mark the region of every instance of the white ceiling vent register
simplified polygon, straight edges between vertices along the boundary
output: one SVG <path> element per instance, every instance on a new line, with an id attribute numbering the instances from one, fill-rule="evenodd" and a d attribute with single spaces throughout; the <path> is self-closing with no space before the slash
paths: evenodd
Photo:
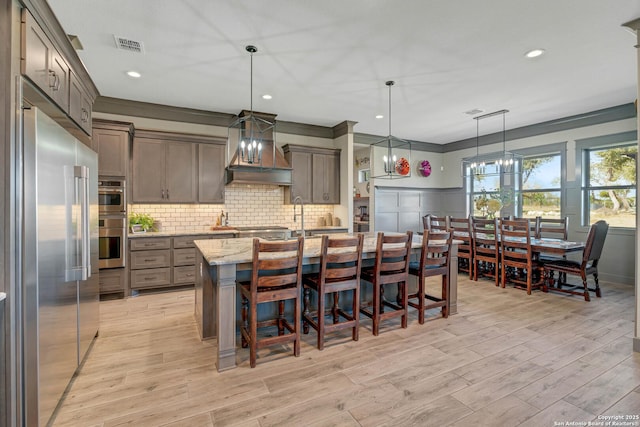
<path id="1" fill-rule="evenodd" d="M 144 46 L 143 42 L 132 40 L 127 38 L 114 35 L 115 44 L 118 49 L 138 53 L 144 53 Z"/>

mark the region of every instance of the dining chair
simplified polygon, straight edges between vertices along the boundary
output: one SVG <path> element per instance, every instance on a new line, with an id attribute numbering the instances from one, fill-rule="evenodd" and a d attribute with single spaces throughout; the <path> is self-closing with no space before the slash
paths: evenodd
<path id="1" fill-rule="evenodd" d="M 372 303 L 365 305 L 361 305 L 360 312 L 373 320 L 372 332 L 375 336 L 379 335 L 379 326 L 381 321 L 396 317 L 401 317 L 401 327 L 406 329 L 408 309 L 407 303 L 408 297 L 408 290 L 407 285 L 413 233 L 408 231 L 400 235 L 395 234 L 389 235 L 379 232 L 377 238 L 375 258 L 373 266 L 363 268 L 361 274 L 361 282 L 372 284 L 373 288 Z M 397 284 L 397 294 L 395 303 L 385 298 L 385 288 L 391 284 Z M 384 308 L 391 308 L 387 313 Z"/>
<path id="2" fill-rule="evenodd" d="M 550 289 L 555 291 L 578 295 L 583 295 L 586 301 L 590 301 L 590 296 L 589 291 L 595 291 L 596 297 L 601 298 L 601 291 L 599 286 L 598 273 L 598 265 L 608 231 L 609 225 L 602 219 L 591 225 L 587 238 L 583 252 L 583 256 L 581 262 L 565 259 L 544 263 L 545 272 L 548 276 L 548 281 L 551 286 L 553 279 L 554 272 L 580 276 L 582 280 L 582 286 L 578 285 L 569 285 L 569 288 L 559 287 L 550 287 Z M 594 276 L 595 288 L 588 288 L 587 278 L 591 273 Z"/>
<path id="3" fill-rule="evenodd" d="M 531 245 L 531 227 L 529 219 L 520 219 L 518 220 L 505 220 L 501 221 L 500 230 L 501 252 L 501 278 L 502 288 L 506 287 L 507 282 L 514 283 L 517 288 L 525 288 L 529 296 L 534 288 L 541 288 L 545 293 L 547 290 L 543 264 L 534 258 L 534 254 Z"/>
<path id="4" fill-rule="evenodd" d="M 538 215 L 535 222 L 536 234 L 536 238 L 552 238 L 564 240 L 568 240 L 568 233 L 569 221 L 568 217 L 556 218 L 544 218 Z M 557 255 L 543 252 L 538 254 L 538 258 L 541 262 L 546 263 L 562 260 L 566 259 L 566 255 Z M 561 287 L 566 280 L 566 273 L 559 273 L 557 285 Z"/>
<path id="5" fill-rule="evenodd" d="M 560 218 L 544 218 L 539 216 L 535 218 L 536 238 L 555 238 L 563 240 L 568 240 L 568 234 L 569 220 L 567 216 Z"/>
<path id="6" fill-rule="evenodd" d="M 423 227 L 425 231 L 438 230 L 447 230 L 446 220 L 444 217 L 440 217 L 430 214 L 428 214 L 422 217 L 423 221 Z"/>
<path id="7" fill-rule="evenodd" d="M 250 347 L 250 365 L 252 369 L 256 366 L 257 350 L 263 347 L 292 342 L 294 355 L 299 357 L 300 351 L 301 298 L 302 266 L 303 244 L 304 238 L 299 236 L 297 240 L 270 242 L 264 242 L 257 238 L 253 238 L 252 251 L 252 268 L 250 281 L 238 281 L 242 300 L 241 319 L 241 340 L 243 348 Z M 258 321 L 258 304 L 278 302 L 278 314 L 277 318 Z M 286 300 L 292 300 L 294 304 L 293 321 L 291 322 L 285 318 L 284 308 Z M 258 337 L 258 328 L 273 327 L 277 327 L 277 335 L 268 334 L 263 337 Z"/>
<path id="8" fill-rule="evenodd" d="M 496 286 L 499 286 L 500 248 L 500 244 L 498 234 L 499 221 L 496 219 L 483 219 L 472 217 L 471 220 L 472 228 L 473 250 L 473 278 L 476 282 L 479 277 L 485 276 L 493 278 Z"/>
<path id="9" fill-rule="evenodd" d="M 423 236 L 422 248 L 419 262 L 410 262 L 409 267 L 409 274 L 417 277 L 417 292 L 408 295 L 408 305 L 418 309 L 418 318 L 420 324 L 424 324 L 425 318 L 425 311 L 431 309 L 441 307 L 442 317 L 448 317 L 449 313 L 450 302 L 448 297 L 449 293 L 449 270 L 451 254 L 451 248 L 453 232 L 451 230 L 447 231 L 427 231 Z M 426 278 L 441 276 L 441 289 L 440 296 L 433 295 L 426 292 Z M 414 303 L 412 300 L 418 300 Z"/>
<path id="10" fill-rule="evenodd" d="M 459 241 L 458 246 L 458 270 L 468 273 L 471 280 L 473 277 L 473 247 L 470 217 L 464 218 L 457 218 L 450 216 L 446 216 L 446 222 L 447 228 L 452 230 L 454 238 Z"/>
<path id="11" fill-rule="evenodd" d="M 364 238 L 363 233 L 356 236 L 345 238 L 331 238 L 327 235 L 322 235 L 319 269 L 317 273 L 303 274 L 304 310 L 302 315 L 303 323 L 303 332 L 307 335 L 310 326 L 317 331 L 317 348 L 323 351 L 326 334 L 333 331 L 352 328 L 352 340 L 358 341 L 359 318 L 360 280 L 363 244 Z M 340 294 L 347 291 L 352 291 L 351 313 L 344 311 L 339 305 Z M 316 310 L 310 311 L 310 292 L 315 291 L 316 303 Z M 333 305 L 327 312 L 325 302 L 326 296 L 332 297 Z M 333 323 L 326 324 L 326 315 L 332 316 Z"/>

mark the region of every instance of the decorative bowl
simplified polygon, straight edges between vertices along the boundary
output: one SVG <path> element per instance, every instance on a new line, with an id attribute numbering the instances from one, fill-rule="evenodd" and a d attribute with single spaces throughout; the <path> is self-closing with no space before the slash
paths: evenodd
<path id="1" fill-rule="evenodd" d="M 409 173 L 410 169 L 410 165 L 407 159 L 403 157 L 401 157 L 401 158 L 397 160 L 395 167 L 396 171 L 399 175 L 406 175 Z"/>

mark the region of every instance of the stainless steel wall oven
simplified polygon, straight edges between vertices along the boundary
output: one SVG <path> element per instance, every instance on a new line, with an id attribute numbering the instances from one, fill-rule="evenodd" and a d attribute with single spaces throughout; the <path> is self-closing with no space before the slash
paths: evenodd
<path id="1" fill-rule="evenodd" d="M 99 220 L 99 269 L 112 268 L 120 268 L 125 266 L 125 261 L 126 253 L 125 249 L 126 235 L 126 227 L 127 219 L 123 214 L 118 216 L 101 216 Z"/>
<path id="2" fill-rule="evenodd" d="M 111 214 L 126 214 L 126 208 L 125 185 L 125 180 L 107 180 L 101 179 L 98 183 L 98 195 L 99 211 L 100 215 Z"/>

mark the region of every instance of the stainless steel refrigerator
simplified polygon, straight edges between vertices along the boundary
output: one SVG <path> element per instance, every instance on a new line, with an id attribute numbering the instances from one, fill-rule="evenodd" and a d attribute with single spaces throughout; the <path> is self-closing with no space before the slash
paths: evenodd
<path id="1" fill-rule="evenodd" d="M 98 331 L 99 313 L 97 154 L 80 142 L 59 124 L 35 106 L 23 111 L 24 198 L 23 257 L 23 407 L 26 425 L 47 425 L 64 391 L 83 359 Z"/>

